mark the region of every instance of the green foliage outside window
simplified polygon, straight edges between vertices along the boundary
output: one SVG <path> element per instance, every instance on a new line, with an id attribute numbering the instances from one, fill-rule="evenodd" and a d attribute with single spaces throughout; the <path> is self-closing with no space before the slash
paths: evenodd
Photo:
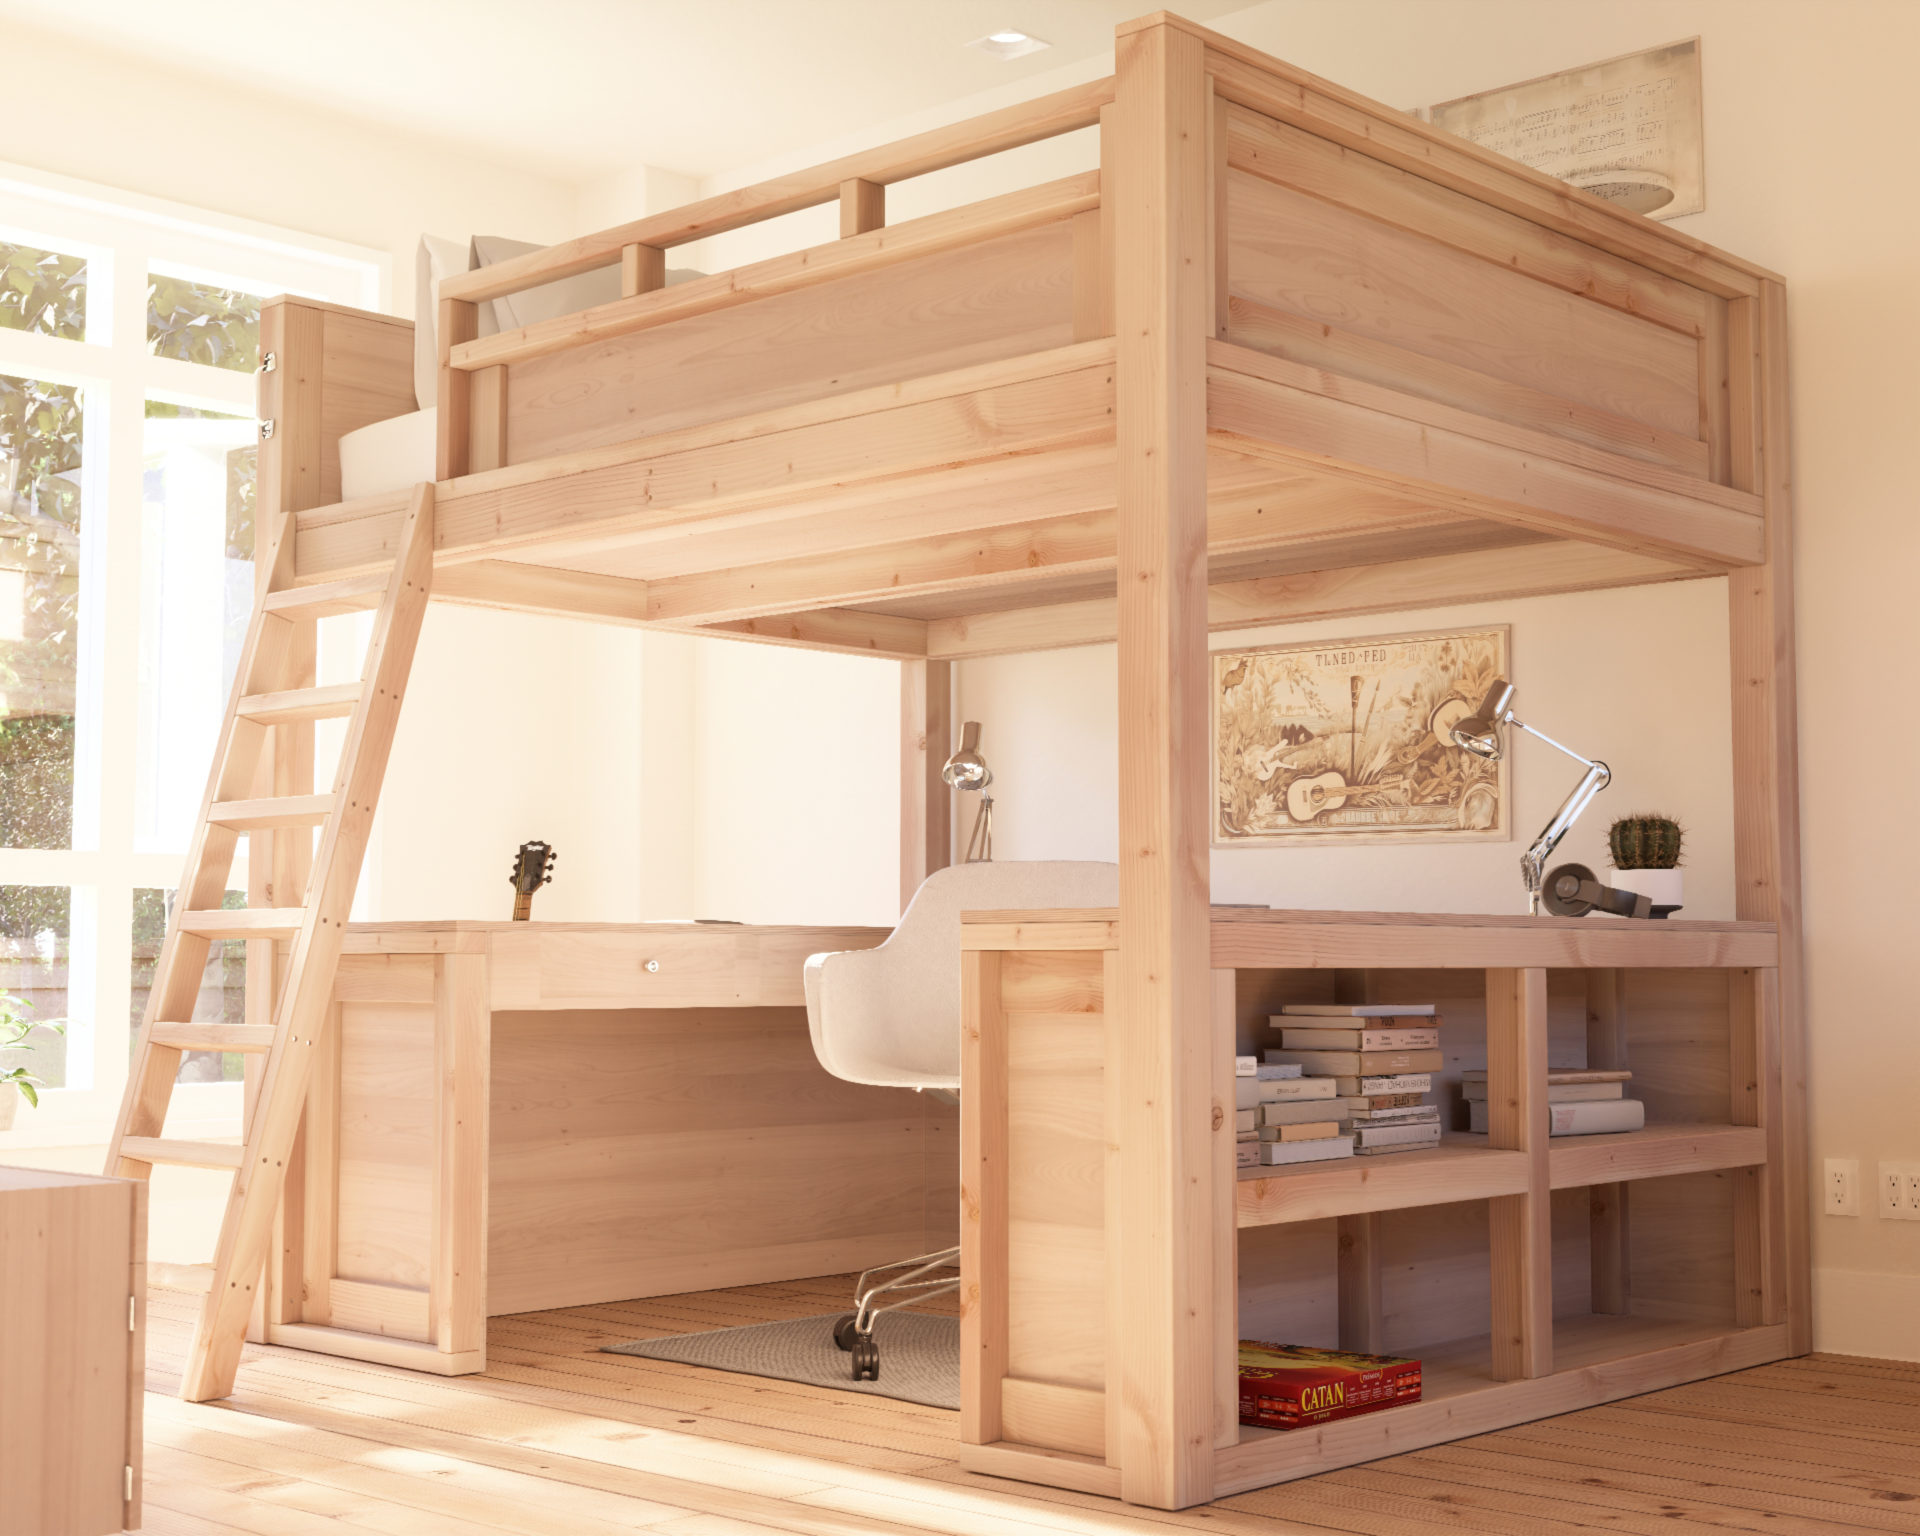
<path id="1" fill-rule="evenodd" d="M 254 555 L 254 538 L 258 445 L 252 442 L 244 447 L 230 450 L 225 457 L 226 480 L 225 559 L 251 561 Z M 229 413 L 217 412 L 150 399 L 144 407 L 147 419 L 188 419 L 251 420 Z"/>
<path id="2" fill-rule="evenodd" d="M 19 639 L 0 639 L 0 763 L 0 847 L 70 848 L 72 839 L 75 689 L 78 649 L 83 401 L 79 388 L 0 374 L 0 573 L 18 573 Z"/>
<path id="3" fill-rule="evenodd" d="M 133 891 L 130 1050 L 137 1044 L 138 1029 L 144 1017 L 166 931 L 168 891 L 138 887 Z M 213 942 L 191 1018 L 197 1022 L 245 1023 L 246 943 L 224 940 Z M 185 1082 L 238 1081 L 244 1077 L 244 1055 L 236 1052 L 184 1052 L 176 1080 Z M 227 891 L 221 904 L 225 911 L 245 908 L 244 892 Z"/>
<path id="4" fill-rule="evenodd" d="M 147 333 L 150 352 L 156 356 L 239 371 L 252 371 L 259 362 L 260 298 L 255 295 L 150 273 L 148 289 Z"/>
<path id="5" fill-rule="evenodd" d="M 0 1003 L 0 1048 L 13 1056 L 0 1071 L 0 1092 L 11 1082 L 30 1103 L 37 1103 L 37 1088 L 66 1084 L 65 1020 L 68 1010 L 72 932 L 72 892 L 64 886 L 0 885 L 0 993 L 6 996 Z"/>
<path id="6" fill-rule="evenodd" d="M 83 340 L 85 335 L 87 260 L 0 241 L 0 327 L 39 333 L 62 339 Z"/>

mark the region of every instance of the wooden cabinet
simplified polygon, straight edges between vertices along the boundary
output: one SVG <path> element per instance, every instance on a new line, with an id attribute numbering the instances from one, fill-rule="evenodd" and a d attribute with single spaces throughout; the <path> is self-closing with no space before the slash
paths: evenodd
<path id="1" fill-rule="evenodd" d="M 144 1350 L 147 1186 L 137 1181 L 0 1166 L 0 1536 L 97 1536 L 139 1526 Z"/>

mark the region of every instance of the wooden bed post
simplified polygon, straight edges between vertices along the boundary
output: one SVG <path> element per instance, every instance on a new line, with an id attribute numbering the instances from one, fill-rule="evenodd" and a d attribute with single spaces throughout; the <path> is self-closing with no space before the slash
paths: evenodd
<path id="1" fill-rule="evenodd" d="M 951 663 L 909 660 L 902 663 L 901 840 L 901 906 L 902 912 L 928 874 L 951 863 L 951 813 L 953 794 L 940 775 L 952 741 Z"/>
<path id="2" fill-rule="evenodd" d="M 340 500 L 339 436 L 414 408 L 413 325 L 399 319 L 283 296 L 266 301 L 261 310 L 261 354 L 273 364 L 260 375 L 258 411 L 271 428 L 259 443 L 255 550 L 278 549 L 274 561 L 256 563 L 256 603 L 271 585 L 291 586 L 297 542 L 283 522 L 300 512 Z M 295 1136 L 251 1337 L 260 1338 L 262 1326 L 300 1322 L 305 1314 L 304 1266 L 305 1129 Z M 248 906 L 298 906 L 305 898 L 312 862 L 312 833 L 301 827 L 284 831 L 260 830 L 248 833 Z M 262 749 L 254 794 L 260 798 L 305 796 L 314 792 L 314 725 L 310 723 L 278 726 Z M 248 939 L 245 1014 L 248 1024 L 271 1026 L 289 948 L 283 941 Z M 284 671 L 290 686 L 311 687 L 317 680 L 317 624 L 307 617 L 293 624 L 293 649 Z M 245 1101 L 249 1123 L 262 1079 L 264 1056 L 247 1055 Z"/>
<path id="3" fill-rule="evenodd" d="M 1755 1052 L 1779 1081 L 1758 1085 L 1760 1101 L 1778 1105 L 1779 1126 L 1769 1126 L 1780 1149 L 1777 1177 L 1770 1163 L 1761 1189 L 1736 1202 L 1736 1251 L 1757 1251 L 1752 1228 L 1776 1231 L 1786 1262 L 1784 1313 L 1790 1350 L 1797 1354 L 1811 1350 L 1809 1200 L 1801 946 L 1796 687 L 1792 563 L 1792 507 L 1784 287 L 1766 279 L 1755 298 L 1729 300 L 1729 375 L 1735 449 L 1731 466 L 1734 486 L 1760 493 L 1765 518 L 1765 562 L 1735 570 L 1729 577 L 1733 737 L 1736 918 L 1778 924 L 1777 1053 Z M 1767 1009 L 1757 1008 L 1754 1027 L 1764 1026 Z"/>
<path id="4" fill-rule="evenodd" d="M 1118 1275 L 1116 1316 L 1109 1318 L 1107 1381 L 1122 1491 L 1129 1502 L 1177 1509 L 1212 1498 L 1215 1326 L 1212 1154 L 1218 1105 L 1213 1102 L 1207 793 L 1206 342 L 1210 334 L 1208 146 L 1211 97 L 1201 38 L 1162 15 L 1119 31 L 1112 159 L 1103 165 L 1101 185 L 1114 215 L 1118 530 L 1119 798 L 1120 932 L 1116 1026 L 1107 1077 L 1118 1147 L 1106 1262 Z"/>

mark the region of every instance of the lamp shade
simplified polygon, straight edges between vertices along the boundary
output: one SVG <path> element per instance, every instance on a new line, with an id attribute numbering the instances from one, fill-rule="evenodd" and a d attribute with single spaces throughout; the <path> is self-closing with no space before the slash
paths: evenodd
<path id="1" fill-rule="evenodd" d="M 1456 722 L 1450 731 L 1452 743 L 1480 758 L 1496 762 L 1503 754 L 1503 744 L 1499 729 L 1510 719 L 1514 685 L 1504 679 L 1497 679 L 1488 691 L 1478 709 L 1471 715 Z"/>
<path id="2" fill-rule="evenodd" d="M 964 723 L 961 746 L 948 758 L 942 769 L 942 778 L 950 787 L 961 790 L 982 790 L 992 782 L 992 774 L 984 758 L 978 750 L 981 728 L 979 722 L 970 721 Z"/>

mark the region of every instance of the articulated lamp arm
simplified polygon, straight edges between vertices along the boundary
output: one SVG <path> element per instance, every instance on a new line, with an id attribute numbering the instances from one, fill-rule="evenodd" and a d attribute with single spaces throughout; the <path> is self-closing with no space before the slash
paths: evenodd
<path id="1" fill-rule="evenodd" d="M 1529 896 L 1529 911 L 1535 915 L 1539 914 L 1547 860 L 1563 838 L 1597 793 L 1610 784 L 1610 770 L 1604 762 L 1586 759 L 1542 733 L 1513 718 L 1511 723 L 1555 747 L 1586 766 L 1587 771 L 1522 856 L 1523 877 Z"/>
<path id="2" fill-rule="evenodd" d="M 1521 858 L 1523 878 L 1528 893 L 1530 914 L 1539 915 L 1547 859 L 1596 794 L 1610 784 L 1610 771 L 1605 763 L 1587 759 L 1517 718 L 1511 706 L 1515 690 L 1512 684 L 1501 678 L 1491 687 L 1477 712 L 1455 724 L 1450 733 L 1454 745 L 1484 759 L 1497 762 L 1505 753 L 1499 727 L 1507 724 L 1528 732 L 1586 767 L 1585 774 Z"/>

